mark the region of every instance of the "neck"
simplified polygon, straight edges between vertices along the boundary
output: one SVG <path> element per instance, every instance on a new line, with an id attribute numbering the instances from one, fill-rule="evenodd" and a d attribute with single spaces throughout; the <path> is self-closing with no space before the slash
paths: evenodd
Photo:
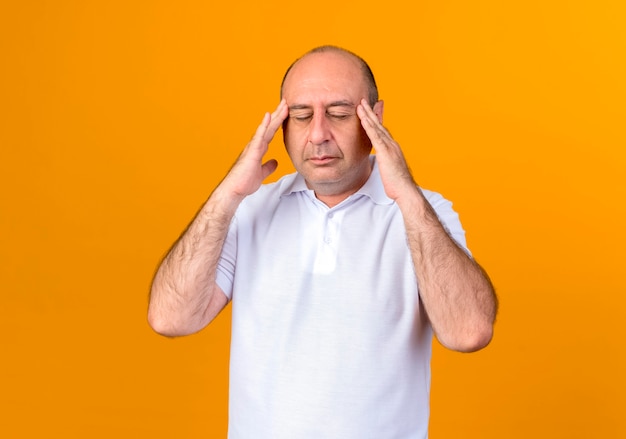
<path id="1" fill-rule="evenodd" d="M 317 199 L 318 199 L 331 208 L 337 205 L 359 190 L 367 181 L 372 171 L 373 166 L 368 158 L 361 163 L 345 172 L 340 178 L 333 180 L 311 182 L 305 180 L 308 188 L 313 190 Z"/>
<path id="2" fill-rule="evenodd" d="M 356 192 L 365 184 L 369 177 L 370 173 L 368 172 L 353 185 L 346 189 L 345 187 L 340 186 L 336 183 L 317 184 L 314 188 L 309 185 L 309 187 L 314 190 L 316 198 L 331 208 L 339 204 Z"/>

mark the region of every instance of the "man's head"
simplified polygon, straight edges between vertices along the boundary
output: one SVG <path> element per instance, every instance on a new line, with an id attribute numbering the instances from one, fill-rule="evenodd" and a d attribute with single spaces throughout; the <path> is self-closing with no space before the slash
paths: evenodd
<path id="1" fill-rule="evenodd" d="M 309 55 L 317 53 L 332 52 L 341 53 L 353 57 L 355 61 L 357 61 L 361 68 L 363 76 L 368 88 L 368 93 L 367 98 L 370 106 L 374 106 L 379 98 L 377 85 L 371 68 L 365 60 L 356 54 L 348 50 L 335 46 L 329 45 L 325 45 L 314 48 L 292 63 L 287 70 L 283 78 L 281 85 L 280 93 L 281 99 L 283 96 L 283 92 L 285 80 L 294 66 L 296 64 L 302 59 Z"/>
<path id="2" fill-rule="evenodd" d="M 371 151 L 371 143 L 361 125 L 356 109 L 363 98 L 369 101 L 378 117 L 382 120 L 383 101 L 378 101 L 376 85 L 370 69 L 361 58 L 348 51 L 332 46 L 325 46 L 309 52 L 291 65 L 284 78 L 280 93 L 289 107 L 289 115 L 283 126 L 285 146 L 297 171 L 303 175 L 308 185 L 319 196 L 332 197 L 340 200 L 355 192 L 365 183 L 371 171 L 368 157 Z"/>

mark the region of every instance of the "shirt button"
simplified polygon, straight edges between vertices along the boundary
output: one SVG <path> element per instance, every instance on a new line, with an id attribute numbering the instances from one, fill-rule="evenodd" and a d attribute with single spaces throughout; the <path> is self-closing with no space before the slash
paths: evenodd
<path id="1" fill-rule="evenodd" d="M 332 219 L 334 216 L 334 215 L 332 212 L 328 214 L 328 218 Z"/>
<path id="2" fill-rule="evenodd" d="M 326 244 L 330 244 L 332 241 L 330 237 L 326 237 L 324 240 L 324 241 Z"/>

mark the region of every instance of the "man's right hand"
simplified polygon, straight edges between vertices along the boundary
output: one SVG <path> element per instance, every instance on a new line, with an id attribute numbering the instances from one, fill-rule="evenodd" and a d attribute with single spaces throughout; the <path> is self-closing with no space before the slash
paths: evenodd
<path id="1" fill-rule="evenodd" d="M 258 190 L 264 179 L 277 168 L 277 160 L 270 160 L 263 165 L 262 161 L 270 142 L 288 114 L 288 107 L 284 99 L 272 114 L 266 113 L 253 138 L 245 148 L 232 168 L 198 213 L 187 229 L 170 250 L 160 265 L 152 284 L 148 317 L 151 326 L 159 333 L 169 336 L 187 335 L 198 331 L 208 324 L 224 307 L 229 301 L 216 282 L 216 273 L 219 259 L 232 217 L 241 201 L 247 196 Z"/>
<path id="2" fill-rule="evenodd" d="M 264 179 L 276 170 L 278 164 L 276 160 L 272 159 L 264 163 L 262 161 L 275 134 L 288 115 L 288 107 L 285 100 L 283 99 L 272 114 L 266 113 L 254 136 L 244 149 L 235 163 L 221 184 L 221 190 L 224 190 L 234 197 L 242 199 L 258 190 Z"/>

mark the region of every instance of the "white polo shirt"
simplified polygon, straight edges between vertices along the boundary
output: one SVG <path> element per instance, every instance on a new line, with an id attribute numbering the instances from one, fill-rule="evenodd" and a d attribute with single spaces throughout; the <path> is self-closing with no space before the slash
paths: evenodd
<path id="1" fill-rule="evenodd" d="M 299 174 L 287 175 L 275 183 L 263 186 L 242 202 L 231 225 L 219 265 L 217 283 L 232 301 L 232 334 L 230 368 L 229 439 L 424 439 L 428 433 L 431 346 L 432 330 L 419 300 L 418 288 L 401 213 L 397 205 L 386 196 L 373 155 L 373 172 L 362 189 L 331 209 L 318 200 Z M 454 239 L 465 247 L 464 232 L 450 202 L 436 193 L 423 190 L 424 194 Z"/>

